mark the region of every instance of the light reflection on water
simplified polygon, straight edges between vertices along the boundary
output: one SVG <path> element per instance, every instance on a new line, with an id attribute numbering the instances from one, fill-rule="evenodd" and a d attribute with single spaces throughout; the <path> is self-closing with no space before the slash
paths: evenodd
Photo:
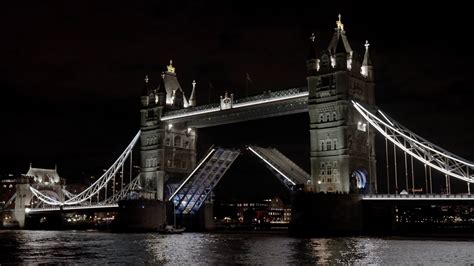
<path id="1" fill-rule="evenodd" d="M 404 240 L 358 237 L 348 238 L 329 238 L 309 239 L 293 238 L 282 235 L 260 234 L 185 233 L 180 235 L 138 234 L 117 234 L 101 232 L 69 231 L 0 231 L 0 264 L 5 263 L 31 262 L 36 263 L 73 263 L 98 264 L 102 263 L 149 264 L 263 264 L 270 265 L 293 264 L 369 264 L 465 264 L 474 262 L 474 242 L 466 241 L 415 240 Z"/>

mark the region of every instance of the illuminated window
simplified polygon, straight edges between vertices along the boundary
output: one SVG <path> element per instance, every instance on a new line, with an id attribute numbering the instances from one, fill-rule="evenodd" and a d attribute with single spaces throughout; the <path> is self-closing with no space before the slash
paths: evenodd
<path id="1" fill-rule="evenodd" d="M 359 121 L 357 125 L 357 129 L 360 131 L 366 132 L 366 130 L 367 124 L 360 121 Z"/>

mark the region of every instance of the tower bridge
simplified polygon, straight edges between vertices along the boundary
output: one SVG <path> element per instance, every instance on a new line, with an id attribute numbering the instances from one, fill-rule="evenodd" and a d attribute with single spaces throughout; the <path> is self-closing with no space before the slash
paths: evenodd
<path id="1" fill-rule="evenodd" d="M 155 228 L 166 220 L 166 203 L 172 203 L 176 212 L 182 214 L 195 214 L 206 204 L 212 191 L 241 152 L 236 150 L 213 147 L 198 161 L 196 145 L 200 128 L 307 112 L 309 116 L 311 174 L 307 173 L 280 152 L 274 149 L 251 145 L 246 147 L 257 159 L 262 161 L 290 191 L 298 187 L 305 189 L 304 204 L 300 198 L 295 198 L 296 209 L 306 221 L 295 221 L 296 225 L 311 226 L 311 222 L 328 221 L 324 226 L 329 227 L 341 220 L 354 222 L 349 227 L 341 224 L 341 230 L 361 228 L 360 202 L 388 202 L 394 206 L 401 202 L 417 201 L 430 202 L 448 201 L 457 202 L 474 202 L 474 198 L 470 196 L 470 184 L 474 182 L 473 173 L 474 164 L 445 150 L 417 135 L 390 117 L 375 105 L 375 88 L 373 68 L 369 53 L 369 44 L 367 40 L 360 54 L 352 49 L 339 15 L 333 36 L 327 47 L 321 46 L 315 35 L 311 35 L 307 62 L 307 86 L 280 90 L 266 91 L 258 95 L 237 99 L 230 93 L 225 93 L 216 104 L 199 105 L 196 101 L 197 83 L 193 81 L 191 93 L 188 99 L 178 80 L 176 68 L 171 61 L 154 87 L 146 76 L 141 98 L 140 130 L 123 152 L 107 171 L 91 186 L 76 196 L 64 190 L 57 196 L 39 189 L 38 183 L 22 182 L 17 186 L 15 207 L 18 221 L 24 219 L 28 213 L 100 208 L 114 208 L 125 209 L 130 217 L 144 213 L 143 218 L 136 218 L 134 226 L 146 228 Z M 386 173 L 376 173 L 375 138 L 377 134 L 385 139 L 385 154 L 377 154 L 386 157 Z M 415 195 L 415 182 L 414 161 L 422 164 L 425 175 L 420 179 L 425 185 L 424 195 Z M 444 196 L 433 189 L 432 170 L 445 176 Z M 451 195 L 451 183 L 455 181 L 467 183 L 465 195 Z M 140 149 L 140 172 L 137 176 L 133 172 L 133 149 Z M 382 178 L 386 179 L 386 195 L 378 193 L 385 190 L 377 184 Z M 136 205 L 133 200 L 146 200 L 153 203 Z M 399 195 L 401 187 L 413 195 Z M 43 204 L 35 206 L 30 205 L 33 198 Z M 393 165 L 389 165 L 389 154 L 393 154 Z"/>

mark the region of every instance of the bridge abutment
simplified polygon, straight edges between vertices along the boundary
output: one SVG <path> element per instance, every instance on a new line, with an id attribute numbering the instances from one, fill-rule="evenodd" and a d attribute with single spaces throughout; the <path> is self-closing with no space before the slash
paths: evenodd
<path id="1" fill-rule="evenodd" d="M 292 206 L 292 221 L 290 225 L 290 234 L 298 236 L 328 236 L 351 235 L 357 235 L 363 232 L 363 212 L 361 196 L 352 194 L 332 194 L 318 193 L 300 192 L 295 195 Z"/>
<path id="2" fill-rule="evenodd" d="M 115 229 L 119 231 L 156 231 L 166 223 L 166 203 L 162 201 L 150 199 L 137 199 L 135 200 L 125 200 L 119 201 L 119 207 L 118 216 L 115 225 Z"/>

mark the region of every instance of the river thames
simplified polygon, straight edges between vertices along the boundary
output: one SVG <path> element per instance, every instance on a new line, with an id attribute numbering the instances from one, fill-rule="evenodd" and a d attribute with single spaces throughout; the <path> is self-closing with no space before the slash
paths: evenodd
<path id="1" fill-rule="evenodd" d="M 469 241 L 431 240 L 421 240 L 359 237 L 339 238 L 294 238 L 281 234 L 207 233 L 185 233 L 178 235 L 162 235 L 155 233 L 133 234 L 119 234 L 89 231 L 0 231 L 0 264 L 11 263 L 65 263 L 94 264 L 108 263 L 131 264 L 181 264 L 263 264 L 267 265 L 328 263 L 373 264 L 469 264 L 474 262 L 474 242 Z"/>

